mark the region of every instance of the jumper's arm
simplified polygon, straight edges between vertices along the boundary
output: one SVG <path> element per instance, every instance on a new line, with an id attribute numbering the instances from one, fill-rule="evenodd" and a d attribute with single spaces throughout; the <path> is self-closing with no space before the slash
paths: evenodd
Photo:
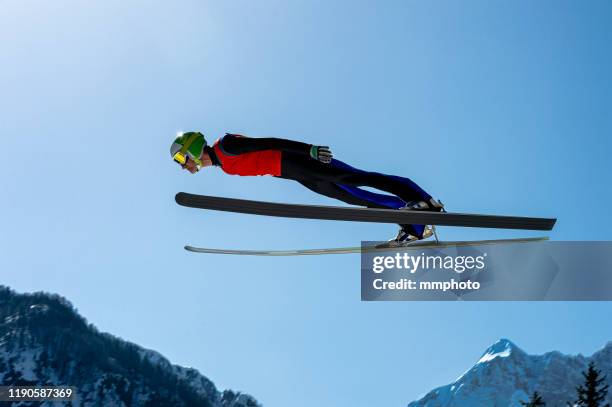
<path id="1" fill-rule="evenodd" d="M 221 141 L 221 148 L 226 152 L 230 154 L 240 154 L 265 150 L 278 150 L 292 152 L 302 154 L 309 155 L 312 145 L 296 141 L 278 138 L 253 138 L 232 134 L 226 134 Z"/>

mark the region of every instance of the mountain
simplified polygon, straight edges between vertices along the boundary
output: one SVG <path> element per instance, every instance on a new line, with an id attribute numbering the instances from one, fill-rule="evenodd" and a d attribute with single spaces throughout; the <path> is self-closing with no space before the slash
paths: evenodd
<path id="1" fill-rule="evenodd" d="M 211 381 L 194 369 L 174 365 L 157 352 L 145 349 L 98 330 L 84 319 L 67 300 L 59 296 L 44 293 L 18 294 L 6 287 L 0 285 L 0 385 L 64 385 L 75 386 L 78 398 L 71 403 L 72 407 L 123 406 L 146 406 L 253 407 L 261 407 L 253 397 L 229 390 L 219 392 Z M 51 406 L 50 403 L 29 403 L 33 405 Z"/>
<path id="2" fill-rule="evenodd" d="M 575 387 L 583 382 L 582 372 L 586 370 L 590 361 L 594 362 L 597 368 L 607 375 L 608 382 L 612 384 L 612 341 L 588 358 L 582 355 L 568 356 L 556 351 L 538 355 L 529 355 L 507 339 L 500 339 L 487 349 L 475 365 L 452 383 L 435 389 L 427 394 L 420 400 L 409 403 L 407 407 L 474 407 L 478 406 L 497 407 L 521 407 L 520 401 L 526 401 L 533 392 L 537 391 L 542 395 L 547 407 L 566 406 L 566 402 L 576 399 Z M 612 402 L 612 394 L 608 394 L 608 402 Z"/>

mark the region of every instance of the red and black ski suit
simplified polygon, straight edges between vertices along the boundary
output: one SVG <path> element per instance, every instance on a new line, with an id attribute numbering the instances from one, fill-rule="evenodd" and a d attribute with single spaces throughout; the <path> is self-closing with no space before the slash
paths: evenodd
<path id="1" fill-rule="evenodd" d="M 375 208 L 387 208 L 397 209 L 413 201 L 427 201 L 432 197 L 411 180 L 407 178 L 360 170 L 335 159 L 326 164 L 310 157 L 311 144 L 276 138 L 252 138 L 228 133 L 214 143 L 212 147 L 206 147 L 214 166 L 218 166 L 227 174 L 246 176 L 268 175 L 297 181 L 314 192 L 354 205 Z M 409 233 L 421 238 L 424 225 L 401 225 Z M 375 193 L 359 188 L 365 186 L 387 192 L 393 195 Z"/>

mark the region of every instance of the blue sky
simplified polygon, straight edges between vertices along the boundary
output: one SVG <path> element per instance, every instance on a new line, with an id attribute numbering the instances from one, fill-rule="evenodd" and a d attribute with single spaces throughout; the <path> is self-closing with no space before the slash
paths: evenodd
<path id="1" fill-rule="evenodd" d="M 609 240 L 612 217 L 608 210 L 612 115 L 612 3 L 595 1 L 344 2 L 300 1 L 57 2 L 3 1 L 0 17 L 0 132 L 5 153 L 1 161 L 0 282 L 20 291 L 46 290 L 64 295 L 98 328 L 163 353 L 175 363 L 196 367 L 220 387 L 248 391 L 267 406 L 402 406 L 434 387 L 456 379 L 497 338 L 506 336 L 531 353 L 551 350 L 590 354 L 612 338 L 612 327 L 600 323 L 612 310 L 610 303 L 361 303 L 359 287 L 359 256 L 291 258 L 243 258 L 196 255 L 183 251 L 183 244 L 214 247 L 283 249 L 355 245 L 361 240 L 389 239 L 396 231 L 391 226 L 264 218 L 179 208 L 172 199 L 177 191 L 295 203 L 337 204 L 284 179 L 228 177 L 213 169 L 190 177 L 170 161 L 168 147 L 176 130 L 200 129 L 212 140 L 227 131 L 256 136 L 277 136 L 330 145 L 337 157 L 357 167 L 411 177 L 454 211 L 559 217 L 558 225 L 550 235 L 555 240 Z M 441 227 L 444 240 L 532 236 L 538 233 Z"/>

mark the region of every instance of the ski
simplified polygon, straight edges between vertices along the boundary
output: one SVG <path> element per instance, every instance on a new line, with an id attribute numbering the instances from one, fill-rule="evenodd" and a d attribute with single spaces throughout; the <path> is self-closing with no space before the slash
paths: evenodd
<path id="1" fill-rule="evenodd" d="M 537 237 L 533 238 L 526 238 L 468 241 L 428 242 L 422 241 L 412 243 L 406 246 L 398 247 L 391 247 L 385 244 L 363 247 L 324 248 L 318 249 L 280 250 L 247 250 L 225 249 L 201 248 L 190 246 L 185 246 L 185 249 L 192 252 L 212 254 L 235 255 L 258 256 L 291 256 L 314 255 L 349 254 L 384 251 L 404 251 L 453 247 L 477 246 L 486 245 L 527 243 L 542 242 L 548 240 L 548 237 Z"/>
<path id="2" fill-rule="evenodd" d="M 280 217 L 328 220 L 408 224 L 421 224 L 447 226 L 535 230 L 550 230 L 555 226 L 556 218 L 543 218 L 454 213 L 444 213 L 434 212 L 368 208 L 276 203 L 239 199 L 199 195 L 180 192 L 174 198 L 179 205 L 195 208 Z"/>

